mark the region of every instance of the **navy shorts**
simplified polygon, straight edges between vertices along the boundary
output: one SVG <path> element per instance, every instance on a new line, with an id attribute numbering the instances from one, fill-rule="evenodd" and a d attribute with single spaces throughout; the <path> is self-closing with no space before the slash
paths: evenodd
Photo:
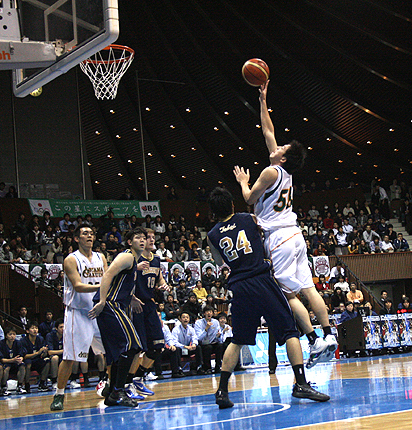
<path id="1" fill-rule="evenodd" d="M 97 322 L 106 354 L 106 360 L 108 365 L 118 360 L 121 354 L 133 349 L 138 352 L 142 350 L 141 342 L 131 321 L 124 310 L 112 302 L 107 301 L 103 310 L 97 318 Z"/>
<path id="2" fill-rule="evenodd" d="M 274 336 L 278 344 L 282 345 L 290 338 L 299 336 L 294 317 L 291 309 L 279 286 L 272 276 L 268 272 L 254 277 L 253 278 L 239 281 L 230 285 L 233 295 L 231 311 L 232 315 L 233 337 L 232 342 L 239 345 L 256 345 L 256 332 L 261 323 L 261 317 L 264 317 L 270 330 Z"/>
<path id="3" fill-rule="evenodd" d="M 44 359 L 42 358 L 38 358 L 33 360 L 31 359 L 25 360 L 27 366 L 31 364 L 31 366 L 30 370 L 38 372 L 40 374 L 43 370 L 46 365 L 50 360 L 49 358 Z"/>
<path id="4" fill-rule="evenodd" d="M 139 313 L 133 312 L 133 323 L 142 342 L 143 350 L 144 351 L 164 348 L 164 337 L 162 328 L 157 311 L 156 304 L 150 300 L 142 306 L 143 312 Z"/>
<path id="5" fill-rule="evenodd" d="M 17 374 L 21 366 L 25 367 L 25 363 L 23 362 L 19 364 L 15 363 L 10 363 L 4 364 L 4 368 L 10 368 L 9 374 L 11 375 L 13 374 Z"/>

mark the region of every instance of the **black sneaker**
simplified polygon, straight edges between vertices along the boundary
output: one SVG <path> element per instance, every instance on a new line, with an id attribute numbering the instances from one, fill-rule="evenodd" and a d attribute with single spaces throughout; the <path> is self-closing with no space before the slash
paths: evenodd
<path id="1" fill-rule="evenodd" d="M 138 402 L 135 400 L 128 397 L 124 390 L 119 390 L 121 391 L 114 391 L 105 399 L 104 404 L 107 406 L 122 406 L 127 407 L 138 408 L 139 406 Z"/>
<path id="2" fill-rule="evenodd" d="M 50 410 L 52 411 L 63 410 L 64 408 L 64 395 L 60 395 L 56 394 L 53 396 L 53 400 L 50 406 Z"/>
<path id="3" fill-rule="evenodd" d="M 156 377 L 157 375 L 157 380 L 161 380 L 165 379 L 164 375 L 162 374 L 157 374 Z"/>
<path id="4" fill-rule="evenodd" d="M 83 387 L 86 388 L 92 387 L 91 386 L 90 382 L 88 378 L 85 378 L 84 381 Z"/>
<path id="5" fill-rule="evenodd" d="M 197 369 L 197 375 L 205 375 L 206 372 L 201 368 Z"/>
<path id="6" fill-rule="evenodd" d="M 214 372 L 216 374 L 222 373 L 221 372 L 221 368 L 219 367 L 215 367 Z"/>
<path id="7" fill-rule="evenodd" d="M 300 398 L 304 398 L 320 402 L 325 402 L 331 399 L 328 395 L 319 392 L 314 389 L 310 386 L 310 384 L 305 385 L 301 385 L 296 383 L 293 388 L 292 395 L 293 397 Z"/>
<path id="8" fill-rule="evenodd" d="M 39 385 L 38 386 L 38 390 L 39 392 L 43 392 L 50 391 L 50 388 L 47 386 L 45 381 L 40 381 Z"/>
<path id="9" fill-rule="evenodd" d="M 181 370 L 175 373 L 172 373 L 172 378 L 181 378 L 186 376 L 184 374 Z"/>
<path id="10" fill-rule="evenodd" d="M 223 390 L 218 390 L 215 394 L 216 403 L 219 407 L 219 409 L 223 409 L 230 408 L 234 406 L 234 403 L 229 399 L 228 392 L 222 391 Z"/>
<path id="11" fill-rule="evenodd" d="M 31 392 L 31 387 L 30 383 L 26 383 L 25 386 L 26 393 L 30 394 Z"/>

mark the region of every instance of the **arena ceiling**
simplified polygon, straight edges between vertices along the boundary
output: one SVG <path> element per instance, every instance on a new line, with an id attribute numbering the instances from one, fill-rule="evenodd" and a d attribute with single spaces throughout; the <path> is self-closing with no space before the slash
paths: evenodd
<path id="1" fill-rule="evenodd" d="M 233 0 L 141 0 L 137 2 L 119 2 L 121 33 L 118 43 L 133 47 L 137 56 L 121 82 L 115 101 L 96 101 L 88 78 L 79 72 L 82 123 L 94 193 L 99 198 L 117 198 L 128 185 L 140 199 L 144 197 L 144 163 L 146 165 L 149 199 L 163 198 L 173 185 L 181 197 L 203 185 L 209 189 L 222 183 L 232 190 L 238 190 L 232 171 L 235 164 L 249 167 L 253 181 L 268 162 L 268 156 L 260 128 L 258 90 L 245 84 L 241 75 L 241 66 L 247 59 L 257 57 L 266 61 L 271 70 L 268 104 L 280 144 L 296 138 L 308 148 L 308 159 L 302 172 L 295 177 L 296 184 L 314 182 L 321 188 L 327 178 L 338 187 L 347 187 L 351 181 L 368 187 L 375 177 L 387 185 L 395 178 L 411 183 L 412 161 L 412 3 L 387 0 L 256 0 L 252 2 Z M 144 162 L 142 154 L 142 134 L 144 145 Z"/>

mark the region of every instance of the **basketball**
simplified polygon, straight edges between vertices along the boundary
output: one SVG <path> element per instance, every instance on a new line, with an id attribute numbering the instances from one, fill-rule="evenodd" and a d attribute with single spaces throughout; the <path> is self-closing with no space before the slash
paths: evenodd
<path id="1" fill-rule="evenodd" d="M 251 86 L 258 87 L 265 83 L 269 78 L 269 68 L 267 64 L 262 60 L 257 58 L 253 58 L 245 62 L 242 68 L 242 75 L 245 81 Z"/>

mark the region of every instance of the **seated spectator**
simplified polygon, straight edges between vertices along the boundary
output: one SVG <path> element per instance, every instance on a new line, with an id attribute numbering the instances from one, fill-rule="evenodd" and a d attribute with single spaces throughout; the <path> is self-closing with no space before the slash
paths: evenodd
<path id="1" fill-rule="evenodd" d="M 211 294 L 213 297 L 216 303 L 222 303 L 226 302 L 227 298 L 226 297 L 226 292 L 227 290 L 223 287 L 220 279 L 215 280 L 215 284 L 211 289 Z"/>
<path id="2" fill-rule="evenodd" d="M 212 255 L 211 250 L 209 245 L 207 245 L 204 250 L 203 249 L 201 255 L 202 261 L 209 261 L 214 262 L 213 256 Z"/>
<path id="3" fill-rule="evenodd" d="M 308 227 L 305 222 L 304 220 L 301 220 L 299 224 L 299 228 L 303 233 L 304 229 L 308 234 Z"/>
<path id="4" fill-rule="evenodd" d="M 53 314 L 51 310 L 46 310 L 45 315 L 45 321 L 40 324 L 39 327 L 39 333 L 45 340 L 48 333 L 49 334 L 55 327 L 55 322 L 53 319 Z M 47 269 L 45 269 L 46 271 L 47 273 Z"/>
<path id="5" fill-rule="evenodd" d="M 180 271 L 179 267 L 175 267 L 169 279 L 169 284 L 174 287 L 178 287 L 180 281 L 183 277 L 180 272 Z"/>
<path id="6" fill-rule="evenodd" d="M 201 251 L 202 250 L 198 249 L 198 245 L 196 241 L 195 240 L 192 244 L 191 248 L 189 252 L 189 261 L 201 261 Z"/>
<path id="7" fill-rule="evenodd" d="M 385 253 L 390 253 L 394 252 L 394 248 L 392 243 L 390 242 L 389 237 L 388 235 L 385 235 L 383 239 L 382 246 L 382 251 Z"/>
<path id="8" fill-rule="evenodd" d="M 325 275 L 322 274 L 318 276 L 318 281 L 315 285 L 317 291 L 323 291 L 326 297 L 329 297 L 333 292 L 330 287 L 328 283 L 326 281 Z"/>
<path id="9" fill-rule="evenodd" d="M 332 217 L 331 212 L 327 212 L 327 214 L 326 218 L 323 219 L 323 222 L 324 228 L 328 230 L 333 229 L 334 221 L 334 219 Z"/>
<path id="10" fill-rule="evenodd" d="M 369 246 L 368 243 L 367 244 L 363 238 L 360 242 L 358 249 L 358 253 L 361 254 L 370 254 L 371 251 Z"/>
<path id="11" fill-rule="evenodd" d="M 47 253 L 46 261 L 50 263 L 62 263 L 63 253 L 63 245 L 62 241 L 60 237 L 56 236 L 50 250 L 48 254 Z"/>
<path id="12" fill-rule="evenodd" d="M 165 303 L 161 302 L 159 302 L 157 307 L 157 311 L 160 316 L 160 317 L 163 321 L 167 321 L 166 320 Z"/>
<path id="13" fill-rule="evenodd" d="M 402 302 L 402 308 L 398 309 L 397 312 L 399 314 L 407 313 L 411 313 L 412 311 L 411 307 L 410 306 L 410 302 L 408 297 L 405 297 Z"/>
<path id="14" fill-rule="evenodd" d="M 380 310 L 379 314 L 381 315 L 385 315 L 389 314 L 391 315 L 396 313 L 394 308 L 393 307 L 393 303 L 391 300 L 387 299 L 384 303 L 384 307 Z"/>
<path id="15" fill-rule="evenodd" d="M 347 251 L 347 245 L 348 247 L 347 238 L 347 234 L 343 231 L 343 227 L 341 225 L 338 229 L 338 233 L 336 235 L 337 246 L 336 248 L 341 250 L 341 255 L 342 253 L 344 256 Z"/>
<path id="16" fill-rule="evenodd" d="M 345 276 L 345 272 L 341 264 L 337 262 L 336 266 L 333 267 L 330 272 L 330 277 L 329 282 L 331 286 L 332 287 L 338 280 L 340 275 L 341 276 Z"/>
<path id="17" fill-rule="evenodd" d="M 345 312 L 346 308 L 344 303 L 342 302 L 340 302 L 338 307 L 335 307 L 332 313 L 335 314 L 343 314 L 341 313 Z"/>
<path id="18" fill-rule="evenodd" d="M 5 337 L 4 339 L 0 341 L 0 361 L 1 363 L 0 367 L 3 372 L 1 376 L 1 395 L 5 396 L 10 394 L 7 389 L 7 382 L 10 378 L 10 374 L 17 374 L 17 387 L 16 394 L 24 394 L 27 392 L 24 386 L 26 368 L 23 359 L 23 354 L 20 341 L 16 340 L 16 332 L 14 328 L 10 327 L 6 327 L 4 331 Z"/>
<path id="19" fill-rule="evenodd" d="M 206 302 L 207 292 L 205 288 L 203 287 L 201 279 L 196 282 L 196 285 L 193 291 L 197 297 L 198 301 L 202 304 Z"/>
<path id="20" fill-rule="evenodd" d="M 14 251 L 13 252 L 13 259 L 14 259 L 16 263 L 28 263 L 28 261 L 26 258 L 26 256 L 27 250 L 26 250 L 18 245 Z M 31 253 L 28 255 L 31 256 Z"/>
<path id="21" fill-rule="evenodd" d="M 402 294 L 400 303 L 398 305 L 397 309 L 402 309 L 403 305 L 404 298 L 405 299 L 406 299 L 409 297 L 405 295 L 407 294 Z"/>
<path id="22" fill-rule="evenodd" d="M 64 322 L 62 318 L 58 318 L 54 323 L 54 330 L 50 331 L 46 336 L 45 343 L 48 349 L 48 354 L 50 358 L 50 375 L 53 386 L 54 389 L 57 384 L 57 377 L 59 364 L 61 363 L 63 356 L 63 338 Z"/>
<path id="23" fill-rule="evenodd" d="M 21 326 L 25 331 L 28 323 L 27 312 L 27 307 L 23 305 L 22 304 L 19 308 L 18 313 L 18 317 L 17 317 L 20 322 Z"/>
<path id="24" fill-rule="evenodd" d="M 119 198 L 119 200 L 134 200 L 135 198 L 135 197 L 132 193 L 129 187 L 125 187 L 124 192 Z"/>
<path id="25" fill-rule="evenodd" d="M 358 254 L 359 252 L 359 248 L 357 243 L 355 239 L 354 239 L 348 247 L 348 252 L 350 255 L 354 254 Z"/>
<path id="26" fill-rule="evenodd" d="M 13 186 L 9 186 L 9 189 L 5 196 L 5 198 L 18 198 L 18 196 L 16 188 Z"/>
<path id="27" fill-rule="evenodd" d="M 16 223 L 13 228 L 13 235 L 18 236 L 22 238 L 26 237 L 29 232 L 28 225 L 25 214 L 21 212 L 18 217 Z"/>
<path id="28" fill-rule="evenodd" d="M 202 367 L 203 360 L 202 359 L 202 353 L 201 349 L 198 345 L 198 339 L 194 328 L 189 325 L 190 318 L 189 314 L 185 312 L 181 312 L 179 318 L 181 323 L 175 326 L 172 331 L 173 342 L 176 347 L 179 368 L 181 369 L 181 363 L 182 355 L 190 355 L 195 354 L 196 362 L 196 373 L 200 375 L 205 373 Z"/>
<path id="29" fill-rule="evenodd" d="M 357 218 L 357 225 L 363 230 L 365 227 L 367 223 L 368 217 L 365 213 L 363 209 L 361 209 Z"/>
<path id="30" fill-rule="evenodd" d="M 345 279 L 342 275 L 338 277 L 338 282 L 334 284 L 334 289 L 338 288 L 339 286 L 343 292 L 347 293 L 350 291 L 348 281 L 347 283 Z"/>
<path id="31" fill-rule="evenodd" d="M 181 312 L 185 312 L 189 314 L 190 318 L 190 324 L 194 324 L 197 319 L 201 317 L 201 309 L 202 309 L 201 305 L 198 300 L 196 295 L 193 291 L 188 294 L 188 299 L 181 307 Z"/>
<path id="32" fill-rule="evenodd" d="M 372 306 L 370 302 L 365 302 L 363 305 L 363 307 L 368 309 L 365 316 L 378 316 L 378 314 L 374 311 Z"/>
<path id="33" fill-rule="evenodd" d="M 385 290 L 381 290 L 380 302 L 383 304 L 388 298 L 388 292 Z"/>
<path id="34" fill-rule="evenodd" d="M 215 374 L 220 373 L 221 361 L 221 349 L 219 346 L 218 338 L 219 328 L 220 327 L 219 322 L 213 319 L 213 308 L 206 306 L 203 311 L 203 318 L 195 322 L 195 332 L 202 350 L 203 362 L 203 368 L 206 374 L 212 373 L 211 362 L 211 355 L 215 353 Z"/>
<path id="35" fill-rule="evenodd" d="M 175 262 L 180 262 L 189 261 L 189 255 L 184 246 L 185 245 L 180 245 L 178 250 L 173 258 Z"/>
<path id="36" fill-rule="evenodd" d="M 164 379 L 162 372 L 162 362 L 169 362 L 171 367 L 172 374 L 172 378 L 179 378 L 185 376 L 181 369 L 179 368 L 178 363 L 177 349 L 174 343 L 173 337 L 167 324 L 164 324 L 160 312 L 158 312 L 159 317 L 161 324 L 164 337 L 164 342 L 165 346 L 161 354 L 157 356 L 153 364 L 155 370 L 155 374 L 158 380 Z"/>
<path id="37" fill-rule="evenodd" d="M 386 222 L 385 218 L 382 217 L 376 227 L 376 231 L 380 236 L 382 240 L 386 234 L 387 236 L 389 229 L 388 231 L 388 226 L 386 223 Z"/>
<path id="38" fill-rule="evenodd" d="M 232 329 L 227 323 L 227 317 L 226 313 L 222 312 L 217 315 L 217 319 L 219 323 L 218 341 L 220 350 L 220 356 L 223 357 L 226 350 L 227 346 L 231 343 L 233 335 Z"/>
<path id="39" fill-rule="evenodd" d="M 307 257 L 313 257 L 313 250 L 312 246 L 310 242 L 311 241 L 307 239 L 305 240 L 306 248 Z"/>
<path id="40" fill-rule="evenodd" d="M 179 304 L 175 302 L 173 294 L 168 293 L 170 294 L 167 295 L 167 300 L 165 306 L 166 321 L 177 319 L 179 314 L 180 310 Z"/>
<path id="41" fill-rule="evenodd" d="M 196 282 L 193 276 L 191 269 L 188 266 L 184 271 L 184 278 L 186 281 L 186 286 L 191 289 L 196 285 Z"/>
<path id="42" fill-rule="evenodd" d="M 308 212 L 308 214 L 312 220 L 317 220 L 317 218 L 320 214 L 318 210 L 316 209 L 316 205 L 312 204 L 311 207 L 311 208 Z"/>
<path id="43" fill-rule="evenodd" d="M 349 212 L 347 219 L 349 225 L 353 227 L 353 229 L 357 228 L 358 226 L 357 220 L 352 212 Z"/>
<path id="44" fill-rule="evenodd" d="M 59 226 L 62 233 L 68 233 L 69 231 L 69 226 L 73 224 L 72 223 L 70 220 L 70 215 L 69 213 L 65 213 L 62 220 L 59 222 Z"/>
<path id="45" fill-rule="evenodd" d="M 393 230 L 393 226 L 392 224 L 388 224 L 388 234 L 389 240 L 393 243 L 394 241 L 397 237 L 397 233 Z"/>
<path id="46" fill-rule="evenodd" d="M 170 237 L 168 234 L 165 234 L 164 237 L 165 250 L 166 248 L 172 255 L 173 257 L 174 249 L 174 244 L 171 242 Z"/>
<path id="47" fill-rule="evenodd" d="M 341 315 L 340 323 L 344 323 L 343 322 L 357 317 L 358 315 L 359 314 L 355 311 L 354 310 L 354 306 L 352 302 L 347 302 L 345 306 L 346 309 Z"/>
<path id="48" fill-rule="evenodd" d="M 156 255 L 159 256 L 161 261 L 167 262 L 171 262 L 173 257 L 172 253 L 167 249 L 165 247 L 165 243 L 164 241 L 160 241 L 158 247 L 158 248 L 156 251 Z"/>
<path id="49" fill-rule="evenodd" d="M 332 230 L 331 229 L 328 233 L 326 240 L 325 246 L 326 254 L 329 255 L 335 255 L 335 251 L 337 244 L 337 242 Z"/>
<path id="50" fill-rule="evenodd" d="M 0 263 L 4 264 L 8 264 L 17 262 L 19 261 L 15 259 L 11 251 L 10 252 L 10 248 L 9 244 L 6 243 L 5 242 L 0 250 Z"/>
<path id="51" fill-rule="evenodd" d="M 409 251 L 409 245 L 407 241 L 403 238 L 403 234 L 402 233 L 398 233 L 398 236 L 396 240 L 395 238 L 393 245 L 396 252 L 402 252 Z"/>
<path id="52" fill-rule="evenodd" d="M 227 266 L 223 266 L 220 273 L 219 278 L 223 287 L 226 289 L 230 272 L 228 267 Z"/>
<path id="53" fill-rule="evenodd" d="M 111 262 L 118 252 L 118 243 L 115 239 L 115 235 L 113 233 L 109 233 L 108 235 L 108 239 L 106 242 L 106 248 L 110 262 Z"/>
<path id="54" fill-rule="evenodd" d="M 309 239 L 312 241 L 315 235 L 317 234 L 318 226 L 317 220 L 313 221 L 312 221 L 311 225 L 309 225 L 308 232 Z"/>
<path id="55" fill-rule="evenodd" d="M 206 272 L 203 276 L 202 278 L 203 284 L 207 292 L 210 293 L 211 289 L 215 284 L 216 278 L 213 273 L 212 271 L 212 267 L 208 266 L 210 267 L 207 267 Z"/>
<path id="56" fill-rule="evenodd" d="M 345 218 L 343 221 L 342 229 L 344 233 L 348 236 L 351 234 L 353 230 L 353 226 L 349 224 L 349 219 Z"/>
<path id="57" fill-rule="evenodd" d="M 296 214 L 297 216 L 297 222 L 300 224 L 301 221 L 305 221 L 306 219 L 306 214 L 301 206 L 298 206 Z"/>
<path id="58" fill-rule="evenodd" d="M 316 232 L 316 234 L 312 239 L 312 245 L 313 249 L 317 249 L 319 244 L 324 245 L 325 241 L 325 237 L 324 237 L 321 229 L 319 227 Z"/>
<path id="59" fill-rule="evenodd" d="M 365 231 L 363 231 L 363 239 L 364 239 L 366 243 L 370 244 L 374 237 L 376 237 L 380 239 L 380 236 L 376 232 L 372 230 L 372 226 L 369 224 L 367 224 L 365 228 Z"/>
<path id="60" fill-rule="evenodd" d="M 185 279 L 180 279 L 179 282 L 179 286 L 176 291 L 177 300 L 178 300 L 180 306 L 181 306 L 188 300 L 189 292 L 190 294 L 190 289 L 186 287 L 186 283 Z"/>
<path id="61" fill-rule="evenodd" d="M 212 294 L 208 294 L 206 298 L 206 302 L 203 305 L 203 310 L 207 307 L 211 307 L 212 309 L 217 310 L 217 305 L 215 300 Z"/>
<path id="62" fill-rule="evenodd" d="M 310 321 L 313 327 L 315 325 L 320 325 L 313 310 L 309 310 L 309 313 Z"/>
<path id="63" fill-rule="evenodd" d="M 355 210 L 351 207 L 351 203 L 349 202 L 347 202 L 345 207 L 343 209 L 342 213 L 344 217 L 347 217 L 350 212 L 353 214 L 355 213 Z"/>
<path id="64" fill-rule="evenodd" d="M 5 190 L 5 186 L 6 186 L 4 182 L 0 182 L 0 198 L 5 198 L 5 197 L 7 193 L 6 188 Z"/>
<path id="65" fill-rule="evenodd" d="M 371 254 L 382 253 L 382 242 L 379 237 L 374 237 L 374 238 L 370 243 L 369 245 L 371 250 Z"/>
<path id="66" fill-rule="evenodd" d="M 24 361 L 26 365 L 26 381 L 25 388 L 28 394 L 31 392 L 30 385 L 30 375 L 33 370 L 37 371 L 40 376 L 40 380 L 38 388 L 39 391 L 51 391 L 47 386 L 47 379 L 50 369 L 50 360 L 48 356 L 48 349 L 43 338 L 38 333 L 38 323 L 34 321 L 28 323 L 26 329 L 27 335 L 21 340 L 22 354 L 24 357 Z"/>
<path id="67" fill-rule="evenodd" d="M 351 283 L 350 286 L 350 290 L 347 294 L 346 296 L 347 300 L 354 303 L 355 304 L 362 304 L 364 300 L 362 292 L 359 290 L 357 288 L 355 283 Z"/>
<path id="68" fill-rule="evenodd" d="M 154 230 L 155 234 L 155 240 L 158 241 L 162 238 L 166 231 L 166 227 L 161 218 L 159 214 L 155 217 L 155 221 L 152 224 L 151 228 Z"/>

